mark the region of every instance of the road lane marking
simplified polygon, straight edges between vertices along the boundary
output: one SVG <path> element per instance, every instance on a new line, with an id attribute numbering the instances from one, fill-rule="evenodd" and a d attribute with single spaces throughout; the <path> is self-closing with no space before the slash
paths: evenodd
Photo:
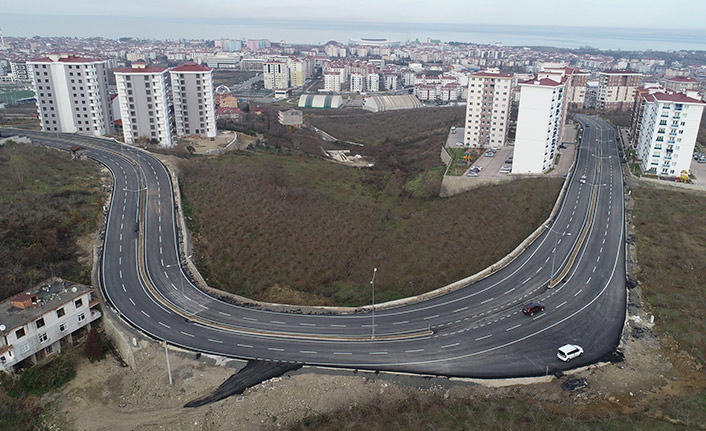
<path id="1" fill-rule="evenodd" d="M 452 312 L 455 313 L 466 310 L 469 308 L 467 307 L 464 307 L 457 309 Z"/>
<path id="2" fill-rule="evenodd" d="M 533 320 L 536 320 L 540 318 L 545 316 L 545 313 L 543 313 L 537 316 L 533 317 Z"/>
<path id="3" fill-rule="evenodd" d="M 492 337 L 492 334 L 488 334 L 488 335 L 481 337 L 475 339 L 475 341 L 478 341 Z"/>
<path id="4" fill-rule="evenodd" d="M 119 278 L 123 279 L 121 278 L 123 278 L 122 271 L 123 270 L 119 270 Z"/>
<path id="5" fill-rule="evenodd" d="M 513 288 L 510 289 L 503 294 L 507 294 L 515 290 L 514 286 Z"/>
<path id="6" fill-rule="evenodd" d="M 454 343 L 452 344 L 441 346 L 442 349 L 452 347 L 458 346 L 461 343 Z"/>
<path id="7" fill-rule="evenodd" d="M 383 352 L 371 352 L 368 354 L 373 355 L 385 355 L 389 353 L 385 351 Z"/>
<path id="8" fill-rule="evenodd" d="M 134 301 L 133 301 L 131 297 L 129 297 L 130 302 L 134 305 L 132 306 L 136 305 Z"/>
<path id="9" fill-rule="evenodd" d="M 532 277 L 529 277 L 529 278 L 522 282 L 522 284 L 524 284 L 531 280 Z"/>
<path id="10" fill-rule="evenodd" d="M 122 258 L 120 255 L 119 260 L 119 265 L 122 265 Z"/>
<path id="11" fill-rule="evenodd" d="M 310 326 L 314 327 L 317 325 L 315 324 L 309 323 L 305 323 L 301 322 L 303 323 L 299 323 L 299 325 L 304 326 Z"/>
<path id="12" fill-rule="evenodd" d="M 231 315 L 230 313 L 226 313 L 226 312 L 219 311 L 218 313 L 222 315 L 224 315 L 230 317 Z"/>
<path id="13" fill-rule="evenodd" d="M 169 328 L 171 327 L 167 325 L 160 321 L 158 321 L 159 324 L 167 328 Z"/>
<path id="14" fill-rule="evenodd" d="M 582 288 L 578 290 L 574 295 L 575 296 L 577 296 L 581 293 L 582 289 Z"/>
<path id="15" fill-rule="evenodd" d="M 182 333 L 184 335 L 191 337 L 195 337 L 194 335 L 183 331 L 180 331 L 180 333 Z"/>
<path id="16" fill-rule="evenodd" d="M 143 310 L 141 310 L 142 314 L 143 314 L 149 318 L 151 318 L 151 316 Z"/>
<path id="17" fill-rule="evenodd" d="M 237 344 L 238 347 L 250 348 L 254 348 L 253 347 L 252 345 L 242 344 Z"/>
<path id="18" fill-rule="evenodd" d="M 594 266 L 592 272 L 596 273 L 595 272 L 596 270 L 596 266 Z"/>
<path id="19" fill-rule="evenodd" d="M 567 301 L 565 301 L 560 304 L 556 306 L 557 309 L 561 307 L 567 303 Z"/>
<path id="20" fill-rule="evenodd" d="M 178 290 L 178 288 L 173 284 L 175 283 L 170 283 L 172 287 L 176 290 Z"/>
<path id="21" fill-rule="evenodd" d="M 125 293 L 126 291 L 126 289 L 124 284 L 122 284 L 122 288 Z"/>
<path id="22" fill-rule="evenodd" d="M 419 349 L 405 350 L 405 353 L 415 353 L 420 352 L 425 350 L 422 348 Z"/>
<path id="23" fill-rule="evenodd" d="M 439 317 L 439 315 L 432 315 L 434 316 L 429 316 L 424 318 L 423 320 L 428 320 L 433 319 Z"/>
<path id="24" fill-rule="evenodd" d="M 333 352 L 334 355 L 352 355 L 352 353 L 350 352 Z"/>
<path id="25" fill-rule="evenodd" d="M 394 322 L 393 325 L 396 325 L 409 323 L 409 321 L 402 321 L 398 322 Z"/>
<path id="26" fill-rule="evenodd" d="M 169 277 L 166 271 L 164 273 L 166 278 L 170 278 Z"/>
<path id="27" fill-rule="evenodd" d="M 284 349 L 280 348 L 267 347 L 269 348 L 267 349 L 273 351 L 277 351 L 281 352 L 285 351 Z"/>
<path id="28" fill-rule="evenodd" d="M 218 343 L 222 344 L 224 342 L 220 340 L 212 339 L 208 338 L 208 341 L 216 343 Z"/>
<path id="29" fill-rule="evenodd" d="M 538 273 L 543 269 L 543 267 L 539 267 L 536 271 L 535 273 L 537 274 Z"/>
<path id="30" fill-rule="evenodd" d="M 516 325 L 506 329 L 506 333 L 508 331 L 510 331 L 519 327 L 523 325 L 520 324 L 518 324 Z"/>
<path id="31" fill-rule="evenodd" d="M 548 256 L 546 260 L 545 259 L 545 263 L 547 263 L 551 257 L 552 256 Z"/>
<path id="32" fill-rule="evenodd" d="M 599 262 L 600 258 L 600 256 L 598 256 L 596 262 Z"/>
<path id="33" fill-rule="evenodd" d="M 347 325 L 339 324 L 331 324 L 328 326 L 335 327 L 347 327 Z"/>
<path id="34" fill-rule="evenodd" d="M 300 353 L 309 354 L 317 354 L 317 352 L 316 351 L 304 350 L 300 350 Z"/>
<path id="35" fill-rule="evenodd" d="M 490 298 L 486 300 L 481 302 L 480 304 L 482 305 L 491 301 L 495 299 L 494 298 Z"/>
<path id="36" fill-rule="evenodd" d="M 270 323 L 277 324 L 285 325 L 286 323 L 287 322 L 277 321 L 270 321 Z"/>

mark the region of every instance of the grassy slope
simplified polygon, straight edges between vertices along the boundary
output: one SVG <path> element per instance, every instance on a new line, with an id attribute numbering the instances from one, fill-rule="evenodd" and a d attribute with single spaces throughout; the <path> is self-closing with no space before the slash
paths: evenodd
<path id="1" fill-rule="evenodd" d="M 362 429 L 370 431 L 395 429 L 414 430 L 496 430 L 535 429 L 596 430 L 682 430 L 702 429 L 706 419 L 706 392 L 661 399 L 644 410 L 623 414 L 588 404 L 556 404 L 524 399 L 503 398 L 476 400 L 445 400 L 438 396 L 424 397 L 414 394 L 401 402 L 389 403 L 383 397 L 370 404 L 306 418 L 289 429 L 300 431 L 312 431 Z M 704 337 L 706 333 L 706 323 L 702 317 L 706 304 L 702 279 L 706 279 L 705 251 L 706 229 L 706 215 L 703 211 L 706 200 L 705 196 L 642 186 L 634 190 L 635 206 L 634 213 L 637 232 L 638 257 L 642 270 L 638 276 L 643 292 L 657 317 L 656 331 L 677 339 L 681 346 L 704 364 Z M 676 421 L 654 419 L 666 416 Z"/>
<path id="2" fill-rule="evenodd" d="M 355 305 L 369 302 L 369 283 L 373 267 L 377 267 L 376 300 L 384 301 L 425 292 L 472 274 L 496 261 L 510 251 L 545 219 L 553 204 L 561 184 L 558 179 L 537 179 L 496 186 L 446 199 L 417 199 L 409 197 L 404 188 L 418 188 L 414 180 L 406 184 L 399 173 L 351 169 L 312 157 L 282 156 L 259 153 L 230 155 L 215 159 L 192 160 L 182 166 L 182 188 L 195 237 L 199 264 L 214 286 L 260 300 L 288 300 L 281 297 L 272 297 L 272 285 L 287 285 L 306 293 L 307 303 Z"/>
<path id="3" fill-rule="evenodd" d="M 102 199 L 97 172 L 94 163 L 71 161 L 70 154 L 31 145 L 16 145 L 10 144 L 0 148 L 0 263 L 0 298 L 5 298 L 31 286 L 53 274 L 74 281 L 90 284 L 90 268 L 81 266 L 76 257 L 78 237 L 96 229 Z"/>

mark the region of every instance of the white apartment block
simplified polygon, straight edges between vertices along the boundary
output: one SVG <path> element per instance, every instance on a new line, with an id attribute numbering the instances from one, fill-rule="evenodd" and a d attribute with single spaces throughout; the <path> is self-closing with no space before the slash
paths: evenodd
<path id="1" fill-rule="evenodd" d="M 341 90 L 341 75 L 337 72 L 331 71 L 329 72 L 324 72 L 324 91 L 330 92 L 334 92 L 339 93 Z"/>
<path id="2" fill-rule="evenodd" d="M 11 74 L 14 78 L 15 81 L 26 82 L 32 82 L 31 67 L 28 67 L 27 62 L 23 61 L 11 61 L 10 64 Z"/>
<path id="3" fill-rule="evenodd" d="M 289 73 L 290 75 L 289 80 L 292 87 L 303 87 L 304 83 L 310 76 L 308 73 L 308 69 L 305 60 L 299 59 L 294 59 L 290 58 L 288 62 Z"/>
<path id="4" fill-rule="evenodd" d="M 287 62 L 276 60 L 271 61 L 267 61 L 263 64 L 264 84 L 265 89 L 275 90 L 276 89 L 284 89 L 289 88 L 290 84 L 289 80 L 290 76 L 289 68 Z"/>
<path id="5" fill-rule="evenodd" d="M 167 83 L 167 69 L 160 67 L 150 66 L 142 62 L 136 62 L 129 67 L 121 69 L 115 71 L 115 75 L 123 130 L 124 141 L 129 144 L 134 144 L 141 140 L 150 141 L 158 141 L 161 147 L 172 147 L 172 131 L 169 114 L 169 108 L 167 96 L 169 89 Z"/>
<path id="6" fill-rule="evenodd" d="M 371 72 L 369 69 L 366 78 L 366 91 L 373 92 L 378 92 L 380 88 L 380 75 L 376 72 Z"/>
<path id="7" fill-rule="evenodd" d="M 60 351 L 68 343 L 73 343 L 74 336 L 81 336 L 93 321 L 102 316 L 97 306 L 99 302 L 95 294 L 95 288 L 73 283 L 56 278 L 51 278 L 26 291 L 0 302 L 0 370 L 8 372 L 13 370 L 17 365 L 26 360 L 34 364 Z"/>
<path id="8" fill-rule="evenodd" d="M 562 78 L 557 81 L 557 75 L 554 79 L 548 77 L 535 79 L 518 83 L 521 92 L 517 125 L 512 173 L 514 174 L 541 173 L 552 167 L 556 149 L 560 141 L 564 122 L 565 88 L 566 79 Z"/>
<path id="9" fill-rule="evenodd" d="M 659 88 L 648 90 L 644 93 L 638 95 L 639 100 L 635 108 L 641 110 L 636 138 L 636 150 L 643 171 L 661 176 L 679 176 L 684 171 L 689 172 L 703 110 L 706 103 L 700 99 L 695 91 L 676 92 Z"/>
<path id="10" fill-rule="evenodd" d="M 385 89 L 388 90 L 394 90 L 398 88 L 398 76 L 395 74 L 384 74 L 384 81 Z"/>
<path id="11" fill-rule="evenodd" d="M 36 96 L 39 117 L 43 131 L 89 134 L 99 137 L 113 132 L 113 117 L 108 90 L 106 61 L 79 57 L 66 54 L 52 54 L 47 57 L 28 61 L 27 65 L 30 70 Z"/>
<path id="12" fill-rule="evenodd" d="M 467 104 L 464 141 L 465 145 L 471 147 L 502 146 L 506 144 L 508 122 L 511 105 L 513 76 L 495 69 L 490 69 L 470 75 L 468 83 Z"/>
<path id="13" fill-rule="evenodd" d="M 350 78 L 350 91 L 352 92 L 356 92 L 361 93 L 364 89 L 364 82 L 363 75 L 362 73 L 354 72 L 356 73 L 351 73 Z"/>
<path id="14" fill-rule="evenodd" d="M 176 131 L 177 136 L 188 136 L 195 135 L 205 137 L 215 137 L 217 133 L 215 111 L 215 102 L 212 78 L 212 71 L 209 67 L 192 63 L 187 63 L 170 69 L 170 78 L 172 86 L 172 90 Z"/>

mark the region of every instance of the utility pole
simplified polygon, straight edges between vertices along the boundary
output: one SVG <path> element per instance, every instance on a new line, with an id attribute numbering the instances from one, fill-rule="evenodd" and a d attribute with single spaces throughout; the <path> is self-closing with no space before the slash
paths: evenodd
<path id="1" fill-rule="evenodd" d="M 375 266 L 372 279 L 370 283 L 372 288 L 372 337 L 374 340 L 375 336 L 375 297 L 374 282 L 377 270 Z"/>

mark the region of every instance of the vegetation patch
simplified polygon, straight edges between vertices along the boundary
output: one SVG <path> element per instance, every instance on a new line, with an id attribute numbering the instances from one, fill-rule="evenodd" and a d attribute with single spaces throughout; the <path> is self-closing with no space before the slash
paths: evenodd
<path id="1" fill-rule="evenodd" d="M 679 345 L 702 363 L 706 361 L 706 320 L 703 316 L 706 305 L 706 291 L 703 285 L 706 275 L 706 215 L 704 208 L 706 198 L 700 194 L 642 186 L 634 189 L 632 195 L 635 201 L 634 218 L 638 248 L 639 279 L 648 302 L 658 322 L 658 330 L 671 335 Z"/>
<path id="2" fill-rule="evenodd" d="M 448 198 L 425 197 L 426 184 L 439 179 L 440 164 L 430 173 L 408 179 L 403 171 L 358 170 L 330 163 L 311 156 L 280 155 L 257 153 L 231 154 L 215 159 L 194 159 L 181 165 L 181 188 L 189 214 L 187 221 L 194 235 L 198 265 L 212 286 L 258 300 L 293 303 L 295 292 L 304 293 L 307 304 L 358 305 L 370 302 L 370 280 L 373 268 L 377 267 L 376 300 L 380 302 L 423 293 L 468 276 L 492 264 L 512 250 L 546 219 L 558 194 L 562 179 L 546 178 L 512 182 Z"/>
<path id="3" fill-rule="evenodd" d="M 93 162 L 73 161 L 68 153 L 32 145 L 10 143 L 0 148 L 0 241 L 0 298 L 5 298 L 24 290 L 53 275 L 81 283 L 90 284 L 90 267 L 80 265 L 77 256 L 78 251 L 77 238 L 96 230 L 102 205 L 102 197 L 97 170 Z"/>

